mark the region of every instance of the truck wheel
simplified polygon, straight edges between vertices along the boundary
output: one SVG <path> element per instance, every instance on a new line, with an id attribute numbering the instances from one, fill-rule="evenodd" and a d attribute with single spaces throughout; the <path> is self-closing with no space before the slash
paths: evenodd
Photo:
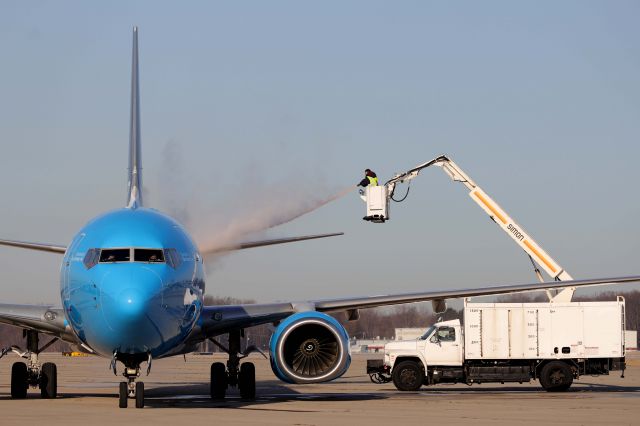
<path id="1" fill-rule="evenodd" d="M 568 390 L 573 382 L 573 374 L 570 367 L 566 363 L 559 361 L 551 361 L 542 368 L 539 380 L 541 385 L 546 391 L 553 392 L 559 392 Z"/>
<path id="2" fill-rule="evenodd" d="M 424 374 L 423 370 L 419 364 L 413 361 L 403 361 L 394 367 L 392 375 L 393 381 L 396 388 L 402 391 L 415 391 L 419 390 L 423 383 L 424 378 Z"/>

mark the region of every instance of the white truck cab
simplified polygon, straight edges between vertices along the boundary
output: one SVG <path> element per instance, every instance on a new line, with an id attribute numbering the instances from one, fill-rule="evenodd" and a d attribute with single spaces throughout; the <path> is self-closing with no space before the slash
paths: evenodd
<path id="1" fill-rule="evenodd" d="M 397 359 L 401 359 L 406 356 L 418 356 L 424 367 L 432 365 L 460 366 L 463 362 L 463 332 L 459 319 L 454 320 L 439 322 L 429 327 L 421 337 L 416 340 L 400 341 L 389 342 L 385 346 L 385 365 L 387 365 L 392 369 L 395 364 Z"/>

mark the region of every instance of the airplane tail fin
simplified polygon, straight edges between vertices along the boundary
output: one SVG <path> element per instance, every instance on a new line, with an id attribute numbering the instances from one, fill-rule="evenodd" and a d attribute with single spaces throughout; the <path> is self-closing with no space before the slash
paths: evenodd
<path id="1" fill-rule="evenodd" d="M 132 64 L 131 85 L 130 137 L 129 152 L 128 181 L 128 185 L 127 208 L 135 209 L 142 206 L 142 177 L 141 154 L 140 119 L 139 85 L 138 64 L 138 28 L 134 26 L 133 31 Z"/>

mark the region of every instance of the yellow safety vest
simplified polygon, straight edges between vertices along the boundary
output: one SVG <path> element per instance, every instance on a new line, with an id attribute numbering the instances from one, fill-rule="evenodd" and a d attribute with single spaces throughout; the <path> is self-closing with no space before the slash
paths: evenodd
<path id="1" fill-rule="evenodd" d="M 376 177 L 367 176 L 367 178 L 369 181 L 369 186 L 378 186 L 378 178 Z"/>

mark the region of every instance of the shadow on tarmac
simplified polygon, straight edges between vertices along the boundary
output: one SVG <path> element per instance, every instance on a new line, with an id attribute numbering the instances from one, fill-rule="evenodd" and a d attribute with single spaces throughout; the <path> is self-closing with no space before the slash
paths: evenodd
<path id="1" fill-rule="evenodd" d="M 569 390 L 562 392 L 546 392 L 542 387 L 528 386 L 489 386 L 483 387 L 482 383 L 466 387 L 423 387 L 420 391 L 410 392 L 391 391 L 391 393 L 398 394 L 476 394 L 480 395 L 503 394 L 508 393 L 553 395 L 557 396 L 581 393 L 632 393 L 636 392 L 640 393 L 640 386 L 622 386 L 580 382 L 574 384 Z"/>
<path id="2" fill-rule="evenodd" d="M 159 386 L 148 390 L 145 395 L 145 406 L 153 408 L 218 408 L 241 409 L 246 408 L 256 410 L 308 412 L 313 412 L 316 410 L 289 410 L 281 408 L 271 410 L 265 407 L 257 408 L 270 404 L 293 401 L 337 401 L 341 402 L 358 401 L 365 401 L 388 398 L 388 394 L 375 392 L 371 393 L 310 393 L 298 392 L 276 381 L 260 382 L 256 391 L 257 395 L 255 400 L 245 400 L 240 397 L 236 389 L 228 389 L 227 396 L 224 400 L 212 400 L 209 396 L 209 385 L 200 383 L 184 386 Z"/>
<path id="3" fill-rule="evenodd" d="M 366 401 L 391 399 L 454 395 L 459 394 L 483 396 L 487 395 L 514 394 L 529 395 L 538 394 L 558 397 L 589 393 L 598 394 L 630 394 L 637 393 L 640 398 L 640 386 L 621 386 L 582 382 L 574 384 L 568 391 L 560 393 L 547 393 L 541 387 L 527 386 L 489 386 L 477 385 L 466 387 L 425 387 L 415 392 L 403 392 L 392 389 L 375 386 L 369 387 L 370 392 L 298 392 L 276 381 L 259 382 L 256 400 L 243 400 L 239 395 L 237 389 L 230 389 L 225 400 L 212 400 L 209 396 L 209 385 L 205 383 L 179 383 L 168 385 L 156 385 L 145 390 L 145 406 L 151 408 L 213 408 L 246 409 L 274 411 L 312 412 L 316 410 L 288 410 L 281 407 L 272 410 L 262 406 L 278 403 L 295 401 L 318 402 L 335 401 L 339 402 Z M 59 393 L 58 398 L 62 399 L 83 398 L 103 398 L 112 399 L 117 403 L 117 393 L 74 392 L 72 393 Z M 39 391 L 33 390 L 28 393 L 28 399 L 40 399 Z M 12 399 L 8 394 L 0 395 L 0 401 Z"/>

